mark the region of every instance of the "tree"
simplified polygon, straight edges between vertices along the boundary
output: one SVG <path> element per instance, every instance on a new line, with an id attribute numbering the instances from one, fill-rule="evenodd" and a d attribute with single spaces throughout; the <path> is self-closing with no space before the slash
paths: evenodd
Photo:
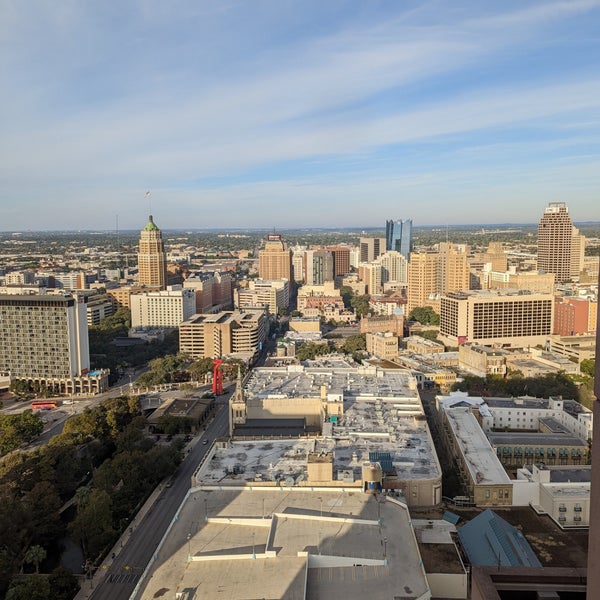
<path id="1" fill-rule="evenodd" d="M 299 346 L 296 352 L 296 356 L 300 361 L 309 360 L 314 360 L 318 356 L 329 354 L 330 350 L 327 344 L 318 344 L 314 342 L 305 342 Z"/>
<path id="2" fill-rule="evenodd" d="M 39 564 L 46 558 L 47 554 L 46 550 L 41 546 L 37 545 L 33 545 L 28 548 L 24 558 L 25 562 L 29 563 L 34 564 L 36 574 L 39 574 Z"/>
<path id="3" fill-rule="evenodd" d="M 6 600 L 47 600 L 55 597 L 50 586 L 49 578 L 44 575 L 31 575 L 27 576 L 21 576 L 17 577 L 11 581 L 9 589 L 6 595 Z"/>
<path id="4" fill-rule="evenodd" d="M 348 337 L 342 347 L 343 351 L 348 354 L 352 354 L 366 350 L 366 334 L 353 334 Z"/>
<path id="5" fill-rule="evenodd" d="M 430 307 L 426 306 L 427 307 L 417 307 L 412 310 L 409 315 L 409 320 L 414 320 L 424 325 L 440 325 L 440 318 L 438 314 Z"/>
<path id="6" fill-rule="evenodd" d="M 580 372 L 593 378 L 595 374 L 595 359 L 585 359 L 581 361 L 580 368 Z"/>
<path id="7" fill-rule="evenodd" d="M 207 357 L 195 360 L 187 369 L 190 374 L 191 378 L 196 381 L 200 381 L 206 375 L 212 371 L 213 367 L 212 359 Z"/>
<path id="8" fill-rule="evenodd" d="M 370 314 L 370 308 L 369 304 L 370 296 L 367 294 L 363 295 L 353 296 L 351 300 L 351 305 L 354 310 L 356 314 L 357 318 Z"/>
<path id="9" fill-rule="evenodd" d="M 58 566 L 48 578 L 49 583 L 52 591 L 52 596 L 53 600 L 71 600 L 77 593 L 80 587 L 77 579 L 70 570 L 62 566 Z"/>
<path id="10" fill-rule="evenodd" d="M 354 296 L 354 290 L 349 286 L 340 286 L 340 294 L 344 302 L 344 306 L 347 310 L 352 308 L 352 300 Z"/>

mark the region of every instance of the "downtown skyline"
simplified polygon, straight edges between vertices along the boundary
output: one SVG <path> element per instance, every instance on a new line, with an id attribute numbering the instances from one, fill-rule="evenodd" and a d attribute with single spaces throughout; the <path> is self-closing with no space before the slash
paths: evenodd
<path id="1" fill-rule="evenodd" d="M 0 131 L 0 231 L 113 229 L 117 213 L 121 229 L 135 230 L 151 211 L 163 229 L 204 228 L 377 227 L 388 219 L 411 218 L 416 225 L 488 223 L 536 223 L 547 202 L 566 201 L 574 222 L 596 221 L 600 175 L 600 41 L 600 1 L 512 2 L 486 6 L 468 2 L 351 2 L 286 4 L 277 2 L 161 3 L 128 1 L 121 4 L 34 1 L 23 3 L 0 0 L 0 69 L 7 92 L 0 100 L 3 121 Z"/>

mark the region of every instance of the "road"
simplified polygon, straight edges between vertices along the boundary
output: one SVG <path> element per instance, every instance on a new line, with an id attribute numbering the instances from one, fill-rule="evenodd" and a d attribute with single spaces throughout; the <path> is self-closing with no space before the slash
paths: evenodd
<path id="1" fill-rule="evenodd" d="M 152 557 L 158 545 L 190 487 L 191 478 L 199 463 L 210 448 L 210 443 L 206 444 L 201 443 L 205 438 L 211 442 L 218 437 L 228 435 L 228 416 L 227 401 L 235 386 L 231 386 L 227 393 L 217 399 L 217 413 L 205 432 L 195 443 L 183 461 L 177 473 L 172 479 L 172 487 L 163 487 L 154 504 L 143 516 L 134 519 L 130 533 L 108 570 L 96 575 L 93 581 L 95 586 L 86 596 L 92 600 L 127 600 L 132 593 L 142 573 Z M 81 591 L 77 598 L 82 598 Z"/>

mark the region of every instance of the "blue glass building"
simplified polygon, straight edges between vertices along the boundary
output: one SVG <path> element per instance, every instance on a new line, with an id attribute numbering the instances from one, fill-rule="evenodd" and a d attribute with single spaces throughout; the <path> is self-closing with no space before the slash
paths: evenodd
<path id="1" fill-rule="evenodd" d="M 403 221 L 399 220 L 395 221 L 391 220 L 386 220 L 386 250 L 393 250 L 397 251 L 401 254 L 408 260 L 412 245 L 412 220 L 407 220 Z"/>

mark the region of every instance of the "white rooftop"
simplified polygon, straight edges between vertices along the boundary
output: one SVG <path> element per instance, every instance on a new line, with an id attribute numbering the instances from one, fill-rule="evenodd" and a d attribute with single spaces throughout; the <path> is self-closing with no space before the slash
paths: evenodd
<path id="1" fill-rule="evenodd" d="M 449 424 L 452 429 L 473 481 L 479 484 L 510 484 L 511 482 L 489 441 L 470 409 L 465 407 L 458 407 L 454 408 L 447 408 L 445 412 Z"/>

